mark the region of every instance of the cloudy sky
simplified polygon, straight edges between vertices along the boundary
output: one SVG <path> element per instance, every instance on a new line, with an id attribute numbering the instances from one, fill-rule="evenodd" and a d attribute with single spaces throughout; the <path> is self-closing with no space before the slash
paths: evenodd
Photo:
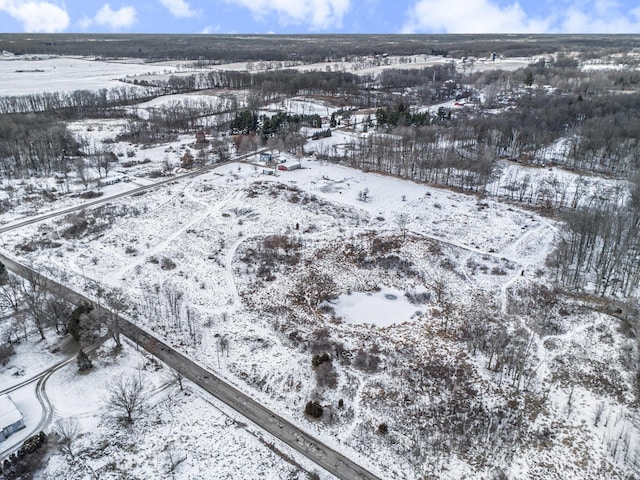
<path id="1" fill-rule="evenodd" d="M 76 32 L 99 33 L 121 32 L 148 33 L 384 33 L 640 33 L 640 2 L 636 0 L 345 0 L 108 0 L 0 0 L 0 32 Z"/>

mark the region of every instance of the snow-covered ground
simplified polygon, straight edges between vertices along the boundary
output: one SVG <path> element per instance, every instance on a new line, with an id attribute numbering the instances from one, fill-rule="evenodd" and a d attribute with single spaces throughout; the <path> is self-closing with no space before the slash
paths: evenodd
<path id="1" fill-rule="evenodd" d="M 557 223 L 536 213 L 499 201 L 501 196 L 525 202 L 545 185 L 572 201 L 578 191 L 582 202 L 605 190 L 619 190 L 619 182 L 504 161 L 500 178 L 488 186 L 489 200 L 302 157 L 300 170 L 264 175 L 256 157 L 101 205 L 2 235 L 2 249 L 99 301 L 99 291 L 122 288 L 128 299 L 128 315 L 276 411 L 387 478 L 412 480 L 422 478 L 630 478 L 640 465 L 640 421 L 633 397 L 633 341 L 619 320 L 549 292 L 554 286 L 546 262 L 556 242 Z M 134 478 L 203 478 L 206 472 L 216 472 L 217 478 L 304 478 L 314 467 L 188 384 L 186 393 L 178 389 L 170 372 L 144 353 L 127 347 L 116 357 L 107 345 L 96 354 L 94 371 L 80 376 L 72 363 L 52 376 L 47 385 L 58 418 L 77 417 L 84 432 L 75 446 L 86 458 L 72 463 L 62 455 L 54 456 L 40 478 L 66 478 L 100 468 L 107 478 L 121 478 L 125 470 Z M 69 129 L 96 151 L 107 148 L 133 165 L 114 169 L 106 180 L 126 176 L 133 181 L 99 187 L 105 197 L 153 182 L 149 173 L 177 165 L 194 136 L 147 148 L 114 140 L 128 125 L 122 119 L 73 122 Z M 0 60 L 0 90 L 6 81 L 16 93 L 40 92 L 42 78 L 61 73 L 60 85 L 71 86 L 69 75 L 86 76 L 79 88 L 104 88 L 126 75 L 169 76 L 174 70 L 170 65 L 108 64 L 88 59 Z M 70 194 L 85 191 L 72 171 L 63 186 L 50 179 L 3 180 L 4 194 L 25 199 L 1 216 L 3 224 L 80 203 L 80 199 L 64 194 L 52 203 L 24 192 L 66 187 Z M 110 415 L 104 403 L 110 378 L 131 373 L 143 376 L 152 393 L 149 412 L 137 421 L 136 432 L 126 431 Z M 8 365 L 0 370 L 2 388 L 15 384 L 65 357 L 46 342 L 21 343 Z M 341 70 L 373 75 L 387 68 L 418 68 L 452 60 L 419 56 L 406 63 L 392 57 L 382 65 L 366 65 L 377 59 L 302 65 L 298 69 Z M 339 155 L 364 134 L 365 114 L 358 112 L 330 137 L 307 143 L 306 150 Z M 267 106 L 264 111 L 329 116 L 337 107 L 319 98 L 297 97 Z M 214 91 L 199 95 L 165 96 L 133 108 L 143 118 L 151 108 L 219 99 Z M 532 59 L 501 59 L 467 64 L 464 70 L 525 67 Z M 31 424 L 40 414 L 28 387 L 14 397 Z M 319 423 L 302 415 L 309 399 L 319 400 L 327 411 Z M 330 363 L 312 368 L 312 358 L 322 352 L 330 355 Z M 501 185 L 520 180 L 522 193 L 505 192 Z M 71 229 L 82 215 L 88 221 L 85 230 Z M 246 64 L 211 67 L 247 69 Z M 455 107 L 451 101 L 428 109 Z M 171 463 L 185 458 L 171 473 Z M 289 163 L 300 160 L 282 153 Z"/>
<path id="2" fill-rule="evenodd" d="M 113 201 L 86 214 L 98 228 L 75 237 L 67 235 L 70 219 L 58 219 L 22 229 L 5 242 L 5 250 L 94 297 L 97 287 L 124 289 L 137 320 L 281 414 L 388 478 L 420 478 L 423 474 L 440 478 L 483 477 L 489 466 L 474 466 L 479 457 L 462 458 L 430 453 L 434 440 L 420 432 L 420 425 L 450 388 L 443 385 L 437 395 L 430 382 L 446 381 L 438 369 L 462 369 L 468 381 L 486 390 L 486 395 L 473 398 L 492 411 L 515 394 L 530 416 L 537 401 L 543 404 L 526 430 L 529 437 L 551 429 L 542 453 L 539 440 L 518 441 L 519 449 L 507 458 L 490 460 L 513 479 L 538 476 L 550 461 L 559 467 L 544 478 L 586 478 L 603 464 L 615 479 L 637 462 L 638 432 L 628 405 L 628 381 L 623 373 L 615 382 L 620 398 L 588 385 L 604 385 L 598 365 L 588 359 L 619 366 L 614 347 L 601 349 L 602 338 L 625 344 L 605 315 L 577 310 L 560 316 L 554 329 L 535 323 L 538 316 L 526 314 L 528 291 L 546 279 L 544 261 L 554 245 L 555 223 L 534 213 L 489 200 L 304 158 L 300 170 L 264 176 L 261 168 L 239 163 L 223 166 L 196 178 L 154 189 L 141 196 Z M 505 326 L 521 324 L 533 344 L 527 351 L 527 388 L 520 393 L 490 367 L 492 360 L 482 352 L 473 356 L 449 329 L 480 309 L 504 315 Z M 319 312 L 309 308 L 314 275 L 329 275 L 338 303 Z M 324 423 L 311 422 L 301 414 L 309 398 L 319 398 L 332 414 Z M 335 377 L 319 377 L 310 364 L 313 351 L 330 351 Z M 25 253 L 15 248 L 43 235 L 58 239 L 62 246 Z M 587 428 L 598 404 L 619 422 Z M 565 443 L 592 447 L 592 459 L 584 460 L 577 451 L 567 456 Z M 397 296 L 386 313 L 375 301 L 377 290 Z M 414 407 L 397 407 L 397 395 L 415 397 Z M 567 368 L 566 357 L 586 365 L 579 375 Z M 352 312 L 340 307 L 349 294 L 360 301 Z M 612 454 L 617 432 L 628 436 L 628 443 Z M 191 399 L 180 399 L 179 408 L 200 409 Z M 373 310 L 385 317 L 384 326 L 373 326 Z M 389 425 L 389 437 L 375 432 L 381 421 Z M 449 306 L 456 304 L 465 314 L 458 316 Z M 204 465 L 193 457 L 192 472 Z M 109 425 L 95 432 L 107 436 Z M 449 471 L 437 467 L 446 459 Z M 228 347 L 220 356 L 222 338 Z M 185 436 L 191 424 L 180 427 Z M 419 376 L 427 368 L 431 376 Z"/>
<path id="3" fill-rule="evenodd" d="M 60 369 L 49 378 L 46 384 L 47 396 L 54 410 L 53 422 L 48 430 L 50 443 L 46 468 L 34 477 L 40 479 L 84 478 L 90 472 L 104 479 L 201 478 L 204 472 L 215 472 L 215 478 L 305 479 L 319 469 L 304 457 L 279 442 L 186 380 L 181 389 L 173 372 L 144 352 L 139 352 L 126 342 L 122 351 L 114 352 L 112 343 L 108 343 L 92 355 L 93 367 L 89 372 L 79 373 L 74 361 Z M 145 398 L 143 411 L 134 417 L 133 425 L 128 425 L 117 419 L 120 413 L 114 410 L 108 400 L 113 379 L 132 376 L 142 378 Z M 0 450 L 7 444 L 24 440 L 41 420 L 42 408 L 36 399 L 34 382 L 11 393 L 11 397 L 23 415 L 26 427 L 0 443 Z M 71 455 L 62 453 L 56 446 L 55 424 L 70 419 L 78 423 L 78 438 L 71 443 Z M 39 368 L 37 360 L 30 350 L 38 351 L 37 342 L 21 343 L 23 351 L 13 358 L 29 369 L 25 377 Z M 11 368 L 0 370 L 3 389 L 10 377 Z M 323 479 L 334 478 L 319 471 Z"/>

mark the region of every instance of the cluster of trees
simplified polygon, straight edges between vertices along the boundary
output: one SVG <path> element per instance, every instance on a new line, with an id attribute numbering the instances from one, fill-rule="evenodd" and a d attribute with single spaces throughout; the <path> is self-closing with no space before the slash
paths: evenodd
<path id="1" fill-rule="evenodd" d="M 203 331 L 203 325 L 206 321 L 198 311 L 189 305 L 183 291 L 173 282 L 169 280 L 162 284 L 145 285 L 141 306 L 143 310 L 149 317 L 157 320 L 158 327 L 166 331 L 182 336 L 185 344 L 199 345 L 202 339 Z"/>
<path id="2" fill-rule="evenodd" d="M 283 112 L 279 112 L 271 116 L 263 115 L 259 116 L 255 113 L 249 110 L 244 110 L 236 114 L 230 125 L 232 132 L 246 134 L 260 132 L 264 138 L 275 136 L 284 130 L 293 131 L 297 131 L 303 126 L 307 126 L 313 128 L 320 128 L 322 124 L 321 118 L 318 114 L 308 115 L 291 114 Z"/>
<path id="3" fill-rule="evenodd" d="M 599 202 L 584 206 L 565 216 L 565 228 L 552 262 L 560 281 L 573 289 L 582 290 L 586 289 L 600 295 L 617 295 L 630 296 L 640 286 L 640 239 L 637 233 L 640 228 L 640 176 L 635 175 L 630 196 L 625 199 L 602 197 Z"/>
<path id="4" fill-rule="evenodd" d="M 386 69 L 381 72 L 377 82 L 381 88 L 391 90 L 396 90 L 400 91 L 407 88 L 421 87 L 430 82 L 439 87 L 447 81 L 456 81 L 461 78 L 452 61 L 451 63 L 432 66 L 420 69 Z"/>
<path id="5" fill-rule="evenodd" d="M 400 103 L 394 108 L 385 107 L 376 109 L 376 125 L 379 127 L 392 127 L 405 126 L 420 127 L 428 125 L 431 123 L 431 116 L 428 111 L 415 113 L 411 113 L 408 106 L 402 103 Z M 443 108 L 443 117 L 446 118 L 451 116 L 450 111 L 446 113 Z"/>
<path id="6" fill-rule="evenodd" d="M 2 172 L 6 177 L 12 177 L 33 174 L 38 175 L 51 175 L 56 172 L 63 172 L 69 169 L 69 156 L 77 154 L 79 145 L 68 130 L 63 122 L 54 117 L 43 115 L 30 114 L 26 115 L 11 114 L 9 115 L 0 115 L 0 156 Z"/>
<path id="7" fill-rule="evenodd" d="M 53 296 L 48 291 L 49 287 L 48 282 L 45 278 L 31 272 L 23 279 L 11 274 L 7 275 L 0 284 L 0 306 L 12 312 L 12 321 L 10 327 L 5 331 L 7 343 L 13 343 L 27 338 L 31 332 L 35 331 L 41 339 L 46 339 L 45 331 L 53 326 L 57 333 L 67 333 L 70 319 L 70 307 L 68 302 L 64 299 Z"/>
<path id="8" fill-rule="evenodd" d="M 485 145 L 493 149 L 497 155 L 505 155 L 513 157 L 535 157 L 543 160 L 553 147 L 553 162 L 575 169 L 588 170 L 621 176 L 626 176 L 638 169 L 639 165 L 636 156 L 632 154 L 638 147 L 640 128 L 640 94 L 608 95 L 586 98 L 580 95 L 548 94 L 539 93 L 521 98 L 516 108 L 498 116 L 494 115 L 471 119 L 467 122 L 470 130 L 468 141 L 470 146 L 477 143 Z M 554 148 L 557 141 L 563 138 L 570 139 L 563 149 Z"/>
<path id="9" fill-rule="evenodd" d="M 363 82 L 362 78 L 354 74 L 342 72 L 300 72 L 296 70 L 282 70 L 254 73 L 238 71 L 222 71 L 216 70 L 204 74 L 201 84 L 205 88 L 246 89 L 252 89 L 267 97 L 272 97 L 278 95 L 315 94 L 322 95 L 348 95 L 356 93 L 359 87 Z"/>
<path id="10" fill-rule="evenodd" d="M 166 141 L 166 136 L 175 131 L 194 131 L 201 127 L 202 123 L 206 123 L 206 117 L 216 116 L 237 111 L 240 105 L 236 96 L 228 95 L 224 95 L 213 99 L 202 100 L 188 99 L 184 99 L 180 101 L 173 101 L 154 108 L 149 110 L 148 120 L 142 121 L 138 119 L 131 121 L 143 125 L 148 125 L 147 130 L 155 130 L 162 135 L 166 135 L 161 140 Z"/>
<path id="11" fill-rule="evenodd" d="M 0 96 L 0 114 L 27 113 L 36 113 L 56 114 L 63 118 L 70 119 L 93 117 L 107 117 L 122 116 L 123 112 L 115 107 L 131 105 L 151 99 L 158 95 L 156 88 L 127 87 L 123 86 L 109 89 L 101 89 L 97 91 L 83 90 L 78 90 L 70 92 L 47 92 L 16 96 Z"/>
<path id="12" fill-rule="evenodd" d="M 448 186 L 454 186 L 465 190 L 482 191 L 488 182 L 492 180 L 496 172 L 497 160 L 487 149 L 482 148 L 472 154 L 454 147 L 456 129 L 442 130 L 429 127 L 395 129 L 392 134 L 376 134 L 361 138 L 351 144 L 344 160 L 351 166 L 365 170 L 383 172 L 415 180 Z"/>
<path id="13" fill-rule="evenodd" d="M 42 430 L 39 433 L 26 439 L 16 453 L 12 453 L 2 462 L 0 478 L 8 480 L 19 480 L 27 478 L 33 478 L 34 473 L 44 465 L 47 452 L 48 437 Z"/>

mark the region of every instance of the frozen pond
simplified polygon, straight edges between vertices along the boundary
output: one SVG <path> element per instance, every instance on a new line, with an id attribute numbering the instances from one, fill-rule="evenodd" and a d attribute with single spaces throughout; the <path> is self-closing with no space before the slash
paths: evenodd
<path id="1" fill-rule="evenodd" d="M 342 295 L 329 304 L 334 308 L 336 315 L 343 318 L 345 322 L 359 324 L 372 324 L 378 327 L 384 327 L 408 321 L 421 311 L 421 307 L 410 302 L 403 291 L 390 288 L 383 287 L 377 292 L 358 292 Z"/>

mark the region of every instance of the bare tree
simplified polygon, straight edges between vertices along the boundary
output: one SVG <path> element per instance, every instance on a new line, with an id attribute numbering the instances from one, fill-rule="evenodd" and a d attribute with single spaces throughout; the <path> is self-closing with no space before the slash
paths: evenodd
<path id="1" fill-rule="evenodd" d="M 147 392 L 140 377 L 136 375 L 130 376 L 118 376 L 113 379 L 109 387 L 109 396 L 107 400 L 108 405 L 113 412 L 123 415 L 128 424 L 132 422 L 134 415 L 143 412 L 147 398 Z"/>
<path id="2" fill-rule="evenodd" d="M 70 417 L 66 418 L 63 418 L 56 421 L 53 427 L 53 431 L 57 437 L 57 445 L 63 453 L 73 457 L 73 445 L 80 433 L 80 425 L 78 421 L 75 417 Z"/>
<path id="3" fill-rule="evenodd" d="M 317 273 L 316 271 L 312 271 L 297 282 L 296 286 L 292 292 L 292 296 L 297 303 L 313 308 L 317 308 L 322 302 L 335 298 L 337 291 L 337 286 L 332 277 L 326 274 Z"/>
<path id="4" fill-rule="evenodd" d="M 78 177 L 85 187 L 87 189 L 91 179 L 87 167 L 85 160 L 82 158 L 77 158 L 73 163 L 74 169 Z"/>
<path id="5" fill-rule="evenodd" d="M 22 291 L 26 315 L 32 320 L 40 335 L 41 339 L 45 339 L 44 329 L 48 326 L 49 318 L 47 310 L 47 297 L 48 283 L 46 278 L 32 271 L 28 271 L 24 277 L 25 281 L 22 285 Z"/>
<path id="6" fill-rule="evenodd" d="M 120 314 L 125 308 L 127 304 L 125 294 L 121 288 L 114 288 L 105 295 L 105 298 L 109 312 L 105 321 L 105 323 L 110 333 L 116 344 L 116 348 L 121 348 L 120 329 Z"/>
<path id="7" fill-rule="evenodd" d="M 184 373 L 182 368 L 178 367 L 177 369 L 173 370 L 172 374 L 173 378 L 177 381 L 180 389 L 182 392 L 184 389 Z"/>
<path id="8" fill-rule="evenodd" d="M 91 166 L 98 174 L 100 178 L 108 176 L 108 173 L 117 162 L 118 160 L 116 155 L 112 152 L 102 152 L 91 156 L 89 160 Z"/>
<path id="9" fill-rule="evenodd" d="M 55 327 L 57 333 L 66 333 L 68 323 L 72 310 L 69 303 L 62 299 L 52 298 L 47 301 L 46 307 L 46 311 L 49 316 L 51 322 Z"/>
<path id="10" fill-rule="evenodd" d="M 177 467 L 187 459 L 187 455 L 177 449 L 173 441 L 168 443 L 165 447 L 165 451 L 167 459 L 166 474 L 174 474 Z"/>
<path id="11" fill-rule="evenodd" d="M 406 238 L 408 227 L 411 221 L 409 214 L 405 212 L 401 212 L 403 213 L 396 214 L 394 218 L 394 222 L 398 228 L 402 237 L 403 242 Z"/>
<path id="12" fill-rule="evenodd" d="M 0 286 L 0 306 L 4 308 L 11 308 L 14 313 L 18 313 L 21 305 L 20 300 L 21 296 L 20 293 L 22 289 L 22 282 L 17 276 L 9 275 L 7 281 Z"/>

